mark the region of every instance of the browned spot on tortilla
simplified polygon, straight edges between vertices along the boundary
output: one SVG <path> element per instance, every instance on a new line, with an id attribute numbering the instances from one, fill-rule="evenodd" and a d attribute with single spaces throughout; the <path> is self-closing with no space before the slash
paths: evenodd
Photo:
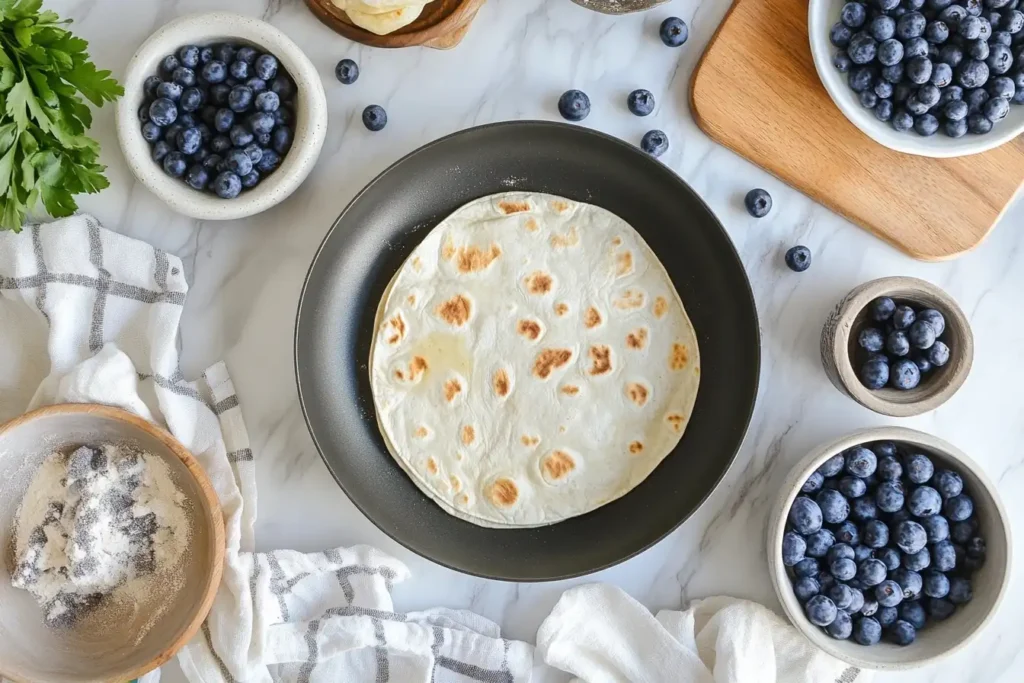
<path id="1" fill-rule="evenodd" d="M 610 372 L 612 368 L 611 359 L 611 349 L 605 345 L 595 345 L 590 347 L 589 352 L 589 356 L 591 360 L 591 366 L 588 372 L 592 375 L 601 375 Z"/>
<path id="2" fill-rule="evenodd" d="M 427 459 L 426 468 L 430 474 L 436 475 L 438 472 L 438 466 L 436 460 L 432 457 Z"/>
<path id="3" fill-rule="evenodd" d="M 535 295 L 543 295 L 551 291 L 553 284 L 553 280 L 550 275 L 541 271 L 535 271 L 526 278 L 525 282 L 528 292 Z"/>
<path id="4" fill-rule="evenodd" d="M 641 327 L 629 333 L 626 338 L 626 344 L 628 348 L 636 350 L 642 350 L 646 344 L 648 333 L 647 328 Z"/>
<path id="5" fill-rule="evenodd" d="M 407 298 L 407 302 L 410 306 L 415 305 L 416 301 L 416 297 L 414 294 L 410 294 Z"/>
<path id="6" fill-rule="evenodd" d="M 444 260 L 448 261 L 452 259 L 456 252 L 454 245 L 450 237 L 446 239 L 446 240 L 442 247 L 441 255 Z"/>
<path id="7" fill-rule="evenodd" d="M 599 311 L 593 307 L 589 307 L 584 315 L 584 324 L 588 329 L 592 329 L 601 324 L 602 320 L 602 317 Z"/>
<path id="8" fill-rule="evenodd" d="M 550 205 L 558 213 L 563 213 L 568 210 L 570 206 L 568 202 L 561 200 L 553 200 Z"/>
<path id="9" fill-rule="evenodd" d="M 444 386 L 445 397 L 448 402 L 452 402 L 457 395 L 462 391 L 462 387 L 459 381 L 453 378 L 447 381 Z"/>
<path id="10" fill-rule="evenodd" d="M 414 435 L 417 438 L 426 438 L 429 433 L 426 427 L 420 426 L 415 430 Z"/>
<path id="11" fill-rule="evenodd" d="M 647 403 L 649 391 L 644 385 L 637 383 L 628 383 L 626 389 L 626 393 L 630 400 L 641 407 Z"/>
<path id="12" fill-rule="evenodd" d="M 669 364 L 672 370 L 680 370 L 684 368 L 688 361 L 688 351 L 686 346 L 675 342 L 672 347 L 672 351 Z"/>
<path id="13" fill-rule="evenodd" d="M 621 310 L 631 310 L 641 308 L 645 302 L 645 296 L 642 290 L 626 289 L 621 296 L 613 302 L 613 305 Z"/>
<path id="14" fill-rule="evenodd" d="M 417 256 L 412 259 L 411 263 L 413 270 L 417 272 L 421 270 L 422 264 L 421 259 Z"/>
<path id="15" fill-rule="evenodd" d="M 428 370 L 428 365 L 426 359 L 421 356 L 414 356 L 409 367 L 410 377 L 410 381 L 415 382 L 419 376 Z"/>
<path id="16" fill-rule="evenodd" d="M 533 374 L 540 379 L 547 379 L 550 375 L 552 371 L 567 364 L 572 356 L 572 349 L 548 348 L 540 351 L 535 358 L 533 369 Z"/>
<path id="17" fill-rule="evenodd" d="M 616 256 L 616 274 L 619 276 L 624 276 L 633 272 L 633 259 L 631 251 L 624 251 Z"/>
<path id="18" fill-rule="evenodd" d="M 578 386 L 574 385 L 563 385 L 560 390 L 563 394 L 570 396 L 574 396 L 578 394 L 580 390 Z"/>
<path id="19" fill-rule="evenodd" d="M 696 366 L 694 369 L 694 373 L 698 375 L 700 374 L 700 370 L 699 366 Z"/>
<path id="20" fill-rule="evenodd" d="M 656 318 L 660 318 L 664 316 L 668 308 L 668 303 L 664 297 L 659 296 L 655 298 L 653 306 L 653 312 Z"/>
<path id="21" fill-rule="evenodd" d="M 556 314 L 561 317 L 567 314 L 569 310 L 569 306 L 564 302 L 560 302 L 555 305 L 554 309 Z"/>
<path id="22" fill-rule="evenodd" d="M 612 245 L 614 246 L 618 246 L 622 244 L 622 239 L 617 236 L 612 239 Z"/>
<path id="23" fill-rule="evenodd" d="M 489 248 L 485 251 L 474 245 L 466 247 L 460 247 L 457 252 L 457 259 L 456 266 L 459 271 L 465 274 L 482 271 L 489 267 L 502 253 L 499 247 L 495 244 L 491 244 Z"/>
<path id="24" fill-rule="evenodd" d="M 462 427 L 461 441 L 466 445 L 470 445 L 475 439 L 475 432 L 474 428 L 470 425 L 466 425 Z"/>
<path id="25" fill-rule="evenodd" d="M 472 308 L 470 300 L 463 295 L 459 294 L 440 304 L 435 311 L 436 315 L 450 325 L 460 327 L 466 323 L 471 316 Z"/>
<path id="26" fill-rule="evenodd" d="M 517 201 L 501 200 L 498 205 L 500 210 L 506 215 L 529 211 L 531 207 L 529 203 L 525 201 Z"/>
<path id="27" fill-rule="evenodd" d="M 493 387 L 496 394 L 500 397 L 505 397 L 509 394 L 510 388 L 510 382 L 507 372 L 503 369 L 499 369 L 494 373 L 493 380 Z"/>
<path id="28" fill-rule="evenodd" d="M 524 446 L 529 447 L 536 446 L 539 442 L 539 438 L 535 436 L 523 435 L 521 438 L 521 442 Z"/>
<path id="29" fill-rule="evenodd" d="M 565 248 L 575 246 L 579 243 L 579 237 L 576 226 L 571 226 L 568 232 L 564 235 L 554 234 L 550 239 L 551 246 L 556 249 Z"/>
<path id="30" fill-rule="evenodd" d="M 535 218 L 531 217 L 525 221 L 524 225 L 525 229 L 531 232 L 538 231 L 539 225 Z"/>
<path id="31" fill-rule="evenodd" d="M 468 504 L 469 500 L 469 495 L 464 493 L 458 500 L 462 505 Z"/>
<path id="32" fill-rule="evenodd" d="M 405 336 L 406 326 L 400 312 L 390 319 L 388 323 L 394 330 L 394 334 L 388 338 L 388 344 L 395 345 Z"/>
<path id="33" fill-rule="evenodd" d="M 452 490 L 456 493 L 460 491 L 462 487 L 461 479 L 454 475 L 450 475 L 450 481 Z"/>
<path id="34" fill-rule="evenodd" d="M 576 466 L 575 462 L 569 454 L 560 450 L 554 450 L 542 460 L 542 467 L 548 478 L 557 481 L 566 478 Z"/>
<path id="35" fill-rule="evenodd" d="M 537 340 L 541 333 L 541 325 L 535 321 L 526 319 L 518 321 L 517 330 L 520 335 L 532 340 Z"/>
<path id="36" fill-rule="evenodd" d="M 513 505 L 517 501 L 519 493 L 516 485 L 514 481 L 508 478 L 498 478 L 489 488 L 487 494 L 489 499 L 495 506 L 502 507 L 508 507 Z"/>
<path id="37" fill-rule="evenodd" d="M 681 432 L 686 418 L 683 415 L 675 413 L 670 413 L 666 416 L 666 420 L 673 431 L 677 433 Z"/>
<path id="38" fill-rule="evenodd" d="M 639 441 L 634 441 L 629 444 L 629 452 L 634 455 L 639 453 L 643 451 L 644 445 Z"/>
<path id="39" fill-rule="evenodd" d="M 400 381 L 404 381 L 404 373 L 400 370 L 396 370 L 394 374 L 396 378 Z"/>

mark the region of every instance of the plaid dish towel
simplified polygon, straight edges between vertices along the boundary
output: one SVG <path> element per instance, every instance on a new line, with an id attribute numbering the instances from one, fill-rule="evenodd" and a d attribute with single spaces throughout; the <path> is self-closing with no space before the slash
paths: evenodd
<path id="1" fill-rule="evenodd" d="M 253 554 L 256 505 L 255 462 L 235 392 L 223 362 L 210 367 L 199 381 L 186 382 L 178 369 L 177 335 L 188 286 L 180 259 L 144 243 L 105 230 L 90 216 L 76 216 L 47 225 L 27 226 L 20 234 L 0 233 L 0 421 L 32 408 L 55 402 L 96 402 L 119 406 L 166 426 L 201 461 L 222 503 L 228 544 L 223 581 L 203 630 L 177 655 L 184 672 L 193 683 L 360 681 L 407 683 L 526 683 L 530 679 L 534 649 L 525 643 L 502 639 L 497 625 L 470 612 L 439 610 L 406 614 L 393 612 L 392 586 L 409 576 L 403 564 L 367 546 L 307 554 L 284 550 Z M 159 671 L 141 678 L 139 683 L 155 683 Z"/>

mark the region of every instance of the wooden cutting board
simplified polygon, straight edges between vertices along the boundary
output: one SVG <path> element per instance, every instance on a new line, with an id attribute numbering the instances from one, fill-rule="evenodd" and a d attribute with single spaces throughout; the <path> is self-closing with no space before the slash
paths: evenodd
<path id="1" fill-rule="evenodd" d="M 934 159 L 893 152 L 870 139 L 849 122 L 831 100 L 814 69 L 807 36 L 807 0 L 737 0 L 709 45 L 691 81 L 691 107 L 698 125 L 713 139 L 765 169 L 814 199 L 917 259 L 932 261 L 953 258 L 977 246 L 993 227 L 1024 181 L 1024 137 L 983 154 L 950 159 Z"/>

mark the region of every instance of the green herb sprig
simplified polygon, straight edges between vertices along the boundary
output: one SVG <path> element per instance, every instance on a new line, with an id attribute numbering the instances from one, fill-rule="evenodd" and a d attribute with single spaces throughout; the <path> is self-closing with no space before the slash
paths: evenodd
<path id="1" fill-rule="evenodd" d="M 0 0 L 0 230 L 20 231 L 27 212 L 42 203 L 48 213 L 55 217 L 70 216 L 77 208 L 73 194 L 98 192 L 110 185 L 103 173 L 106 167 L 98 163 L 99 144 L 85 134 L 92 122 L 92 113 L 80 95 L 98 107 L 123 95 L 123 90 L 107 71 L 97 70 L 86 52 L 88 43 L 64 28 L 71 20 L 62 21 L 53 11 L 41 11 L 42 0 Z"/>

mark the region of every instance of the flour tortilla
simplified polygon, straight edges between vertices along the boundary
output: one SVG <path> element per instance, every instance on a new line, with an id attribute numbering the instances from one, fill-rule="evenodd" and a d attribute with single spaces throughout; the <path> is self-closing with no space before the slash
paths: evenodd
<path id="1" fill-rule="evenodd" d="M 422 12 L 425 2 L 410 2 L 406 0 L 332 0 L 334 4 L 344 11 L 353 24 L 378 35 L 386 35 L 405 27 L 417 19 Z"/>
<path id="2" fill-rule="evenodd" d="M 622 219 L 599 207 L 538 193 L 510 193 L 481 198 L 459 209 L 431 231 L 394 276 L 379 304 L 370 356 L 370 379 L 379 425 L 389 451 L 420 489 L 451 514 L 481 526 L 503 528 L 543 526 L 585 513 L 624 495 L 644 480 L 680 440 L 691 413 L 699 385 L 699 353 L 695 333 L 667 273 L 640 235 Z"/>

